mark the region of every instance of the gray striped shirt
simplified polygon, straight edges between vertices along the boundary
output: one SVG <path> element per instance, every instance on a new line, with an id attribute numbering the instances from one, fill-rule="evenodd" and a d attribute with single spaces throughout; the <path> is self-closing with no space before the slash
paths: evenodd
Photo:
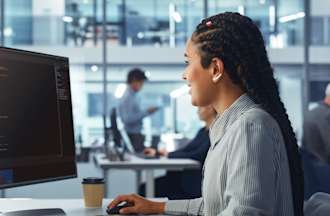
<path id="1" fill-rule="evenodd" d="M 254 216 L 290 216 L 294 215 L 288 163 L 284 141 L 279 127 L 276 121 L 258 105 L 253 102 L 245 93 L 233 103 L 222 115 L 217 117 L 211 126 L 210 131 L 210 137 L 211 145 L 205 162 L 203 183 L 202 198 L 190 200 L 171 200 L 166 203 L 165 213 L 172 215 L 209 215 L 232 216 L 241 216 L 245 215 Z"/>

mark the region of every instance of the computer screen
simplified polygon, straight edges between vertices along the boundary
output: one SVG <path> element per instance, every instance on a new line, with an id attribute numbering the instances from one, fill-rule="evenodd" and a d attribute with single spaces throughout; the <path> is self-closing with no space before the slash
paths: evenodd
<path id="1" fill-rule="evenodd" d="M 49 55 L 1 47 L 0 50 L 0 189 L 36 183 L 63 179 L 76 177 L 75 149 L 74 140 L 73 123 L 68 58 Z"/>
<path id="2" fill-rule="evenodd" d="M 116 110 L 114 107 L 111 111 L 110 116 L 111 129 L 113 137 L 113 140 L 116 147 L 123 147 L 122 144 L 122 138 L 120 132 L 118 128 L 117 121 L 117 117 Z"/>
<path id="3" fill-rule="evenodd" d="M 123 151 L 127 151 L 131 153 L 135 153 L 134 149 L 124 128 L 124 126 L 120 119 L 117 115 L 117 111 L 115 107 L 111 110 L 110 117 L 111 128 L 114 144 L 115 145 L 114 147 L 118 149 L 118 148 L 122 148 Z"/>

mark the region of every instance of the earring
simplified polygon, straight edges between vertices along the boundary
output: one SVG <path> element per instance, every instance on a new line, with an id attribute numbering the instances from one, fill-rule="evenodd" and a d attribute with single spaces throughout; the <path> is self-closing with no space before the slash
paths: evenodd
<path id="1" fill-rule="evenodd" d="M 212 78 L 213 82 L 215 83 L 219 81 L 222 76 L 222 73 L 221 73 L 216 76 Z"/>

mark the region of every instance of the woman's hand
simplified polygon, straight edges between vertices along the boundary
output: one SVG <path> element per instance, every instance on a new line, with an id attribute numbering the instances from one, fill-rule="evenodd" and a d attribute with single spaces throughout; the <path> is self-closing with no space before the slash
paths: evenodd
<path id="1" fill-rule="evenodd" d="M 148 156 L 155 156 L 157 154 L 157 150 L 153 148 L 145 148 L 144 150 L 144 154 Z"/>
<path id="2" fill-rule="evenodd" d="M 157 150 L 153 148 L 145 148 L 144 150 L 144 154 L 148 156 L 156 156 L 158 152 L 159 155 L 164 157 L 168 155 L 168 151 L 167 153 L 166 149 L 162 149 L 157 152 Z"/>
<path id="3" fill-rule="evenodd" d="M 112 208 L 116 206 L 122 202 L 127 202 L 131 204 L 132 204 L 132 206 L 123 208 L 120 210 L 120 214 L 164 214 L 165 207 L 165 203 L 163 202 L 154 202 L 146 199 L 136 194 L 133 194 L 129 195 L 121 195 L 117 197 L 110 203 L 108 207 Z"/>
<path id="4" fill-rule="evenodd" d="M 160 156 L 162 156 L 167 157 L 168 155 L 168 153 L 166 149 L 160 149 L 158 152 Z"/>

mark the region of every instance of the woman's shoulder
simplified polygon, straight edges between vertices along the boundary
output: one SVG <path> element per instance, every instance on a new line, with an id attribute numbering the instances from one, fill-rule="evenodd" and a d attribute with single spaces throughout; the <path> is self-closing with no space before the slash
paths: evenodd
<path id="1" fill-rule="evenodd" d="M 278 127 L 276 120 L 271 116 L 272 115 L 260 107 L 255 107 L 253 108 L 252 108 L 243 113 L 242 114 L 240 119 L 239 120 L 241 124 L 246 124 L 261 125 L 267 127 Z"/>
<path id="2" fill-rule="evenodd" d="M 249 135 L 256 136 L 256 134 L 260 134 L 264 136 L 267 135 L 268 137 L 272 137 L 272 139 L 279 140 L 281 136 L 281 130 L 276 120 L 266 111 L 260 107 L 256 107 L 250 109 L 243 113 L 242 114 L 237 120 L 235 125 L 232 129 L 235 131 L 240 131 L 240 129 L 244 131 L 251 129 L 253 132 L 254 130 L 254 135 L 252 134 Z"/>
<path id="3" fill-rule="evenodd" d="M 234 136 L 231 136 L 232 142 L 232 148 L 236 148 L 251 149 L 259 149 L 259 152 L 267 152 L 266 156 L 274 152 L 280 151 L 278 143 L 282 143 L 283 141 L 281 130 L 277 122 L 268 112 L 261 108 L 252 108 L 242 114 L 237 120 L 231 129 L 231 134 Z M 253 155 L 255 153 L 250 153 Z M 267 143 L 267 145 L 264 144 Z"/>

